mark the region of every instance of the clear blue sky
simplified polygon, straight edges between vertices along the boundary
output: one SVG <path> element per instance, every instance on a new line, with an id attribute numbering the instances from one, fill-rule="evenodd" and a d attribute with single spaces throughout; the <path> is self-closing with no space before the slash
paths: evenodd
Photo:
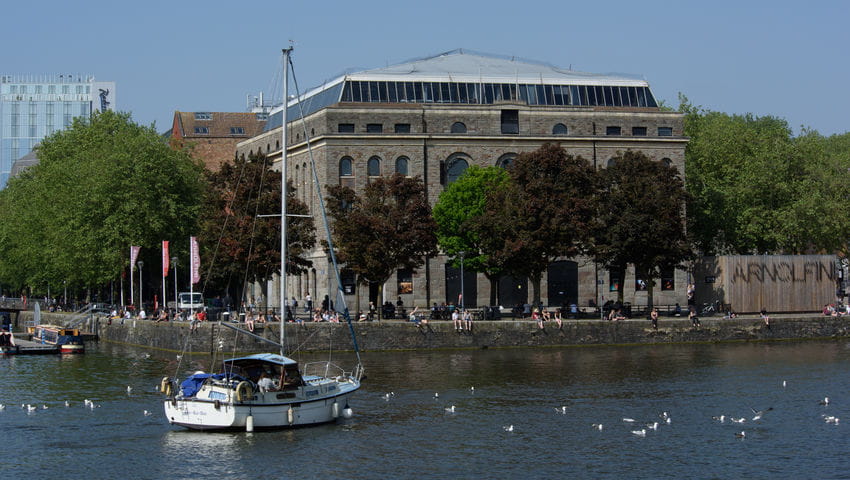
<path id="1" fill-rule="evenodd" d="M 723 112 L 778 116 L 787 120 L 797 134 L 804 125 L 827 135 L 850 131 L 850 55 L 850 4 L 842 1 L 619 1 L 575 1 L 473 2 L 433 0 L 429 2 L 389 1 L 219 1 L 192 2 L 151 0 L 146 2 L 41 0 L 5 2 L 2 11 L 0 74 L 93 74 L 100 80 L 117 82 L 117 109 L 130 112 L 137 123 L 155 124 L 159 132 L 169 129 L 174 111 L 244 111 L 246 95 L 271 90 L 280 69 L 280 51 L 292 38 L 296 49 L 293 59 L 302 91 L 349 68 L 374 68 L 459 48 L 527 58 L 587 72 L 639 74 L 646 78 L 657 97 L 676 107 L 678 92 L 684 93 L 692 103 Z"/>

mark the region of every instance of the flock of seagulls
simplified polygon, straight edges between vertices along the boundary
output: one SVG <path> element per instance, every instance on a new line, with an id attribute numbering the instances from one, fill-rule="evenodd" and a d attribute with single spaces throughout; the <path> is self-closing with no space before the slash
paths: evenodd
<path id="1" fill-rule="evenodd" d="M 622 423 L 632 426 L 630 433 L 636 437 L 646 437 L 649 432 L 657 432 L 662 425 L 668 425 L 672 424 L 672 418 L 666 410 L 657 415 L 659 419 L 643 424 L 639 429 L 633 425 L 642 423 L 631 417 L 622 417 Z M 710 418 L 718 423 L 725 424 L 728 419 L 731 424 L 743 425 L 749 420 L 746 416 L 735 417 L 722 414 Z M 749 421 L 754 422 L 759 422 L 763 420 L 767 412 L 774 411 L 773 407 L 760 410 L 750 406 L 753 415 Z M 822 414 L 821 417 L 826 424 L 839 425 L 840 419 L 833 415 Z M 555 414 L 566 415 L 568 410 L 566 405 L 554 407 Z M 453 414 L 461 412 L 454 404 L 443 409 L 448 414 Z M 746 438 L 746 431 L 742 430 L 734 433 L 734 437 L 742 440 Z M 386 402 L 395 397 L 395 392 L 389 392 L 381 396 Z M 822 406 L 826 407 L 830 405 L 829 397 L 825 397 L 817 403 Z M 512 424 L 501 426 L 505 432 L 514 432 L 515 426 Z M 603 431 L 603 423 L 592 423 L 591 427 L 598 431 Z M 439 392 L 435 392 L 433 398 L 437 401 L 440 397 Z M 472 395 L 475 391 L 475 386 L 470 386 L 469 390 Z M 787 382 L 783 380 L 781 384 L 783 388 L 787 388 Z"/>
<path id="2" fill-rule="evenodd" d="M 22 403 L 20 408 L 28 414 L 33 414 L 39 410 L 47 410 L 51 407 L 46 404 L 42 404 L 41 407 L 31 404 L 26 404 Z M 94 410 L 101 407 L 101 405 L 96 403 L 92 400 L 88 399 L 83 399 L 83 407 L 92 410 Z M 132 395 L 133 387 L 129 385 L 126 388 L 126 393 L 129 397 Z M 65 408 L 70 408 L 72 404 L 70 400 L 64 400 L 63 404 Z M 151 411 L 145 410 L 142 412 L 144 416 L 150 416 L 154 414 Z M 6 404 L 0 404 L 0 413 L 6 410 Z"/>

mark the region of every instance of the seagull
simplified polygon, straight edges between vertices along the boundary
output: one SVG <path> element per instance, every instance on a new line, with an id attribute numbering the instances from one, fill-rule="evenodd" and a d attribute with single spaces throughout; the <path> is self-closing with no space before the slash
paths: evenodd
<path id="1" fill-rule="evenodd" d="M 388 393 L 383 396 L 383 397 L 385 401 L 389 401 L 391 395 Z"/>
<path id="2" fill-rule="evenodd" d="M 473 394 L 475 390 L 475 387 L 474 386 L 470 386 L 470 390 Z"/>
<path id="3" fill-rule="evenodd" d="M 69 407 L 70 407 L 70 402 L 66 400 L 64 403 L 64 404 L 66 408 Z"/>
<path id="4" fill-rule="evenodd" d="M 600 431 L 603 429 L 603 424 L 597 424 L 596 423 L 592 424 L 592 427 L 595 428 Z"/>
<path id="5" fill-rule="evenodd" d="M 646 430 L 644 429 L 640 429 L 642 430 L 632 430 L 631 433 L 637 436 L 641 437 L 645 437 L 646 435 Z"/>
<path id="6" fill-rule="evenodd" d="M 668 421 L 669 417 L 668 412 L 664 411 L 658 416 L 661 418 L 666 421 L 667 419 Z"/>
<path id="7" fill-rule="evenodd" d="M 43 404 L 41 408 L 44 410 L 48 409 L 49 407 L 45 404 Z"/>
<path id="8" fill-rule="evenodd" d="M 622 421 L 627 423 L 631 423 L 635 422 L 635 420 L 631 418 L 625 417 L 621 419 L 623 420 Z"/>
<path id="9" fill-rule="evenodd" d="M 5 410 L 5 406 L 4 404 L 0 404 L 0 411 L 1 411 Z"/>
<path id="10" fill-rule="evenodd" d="M 783 379 L 782 384 L 783 388 L 787 387 L 786 386 L 786 381 L 784 380 Z"/>
<path id="11" fill-rule="evenodd" d="M 821 405 L 827 406 L 829 403 L 829 399 L 828 397 L 824 397 L 824 399 L 818 403 Z"/>
<path id="12" fill-rule="evenodd" d="M 513 432 L 514 428 L 513 425 L 506 425 L 508 426 L 503 426 L 504 431 L 509 432 Z"/>
<path id="13" fill-rule="evenodd" d="M 725 423 L 725 415 L 722 415 L 718 416 L 713 416 L 712 419 L 721 423 Z"/>
<path id="14" fill-rule="evenodd" d="M 558 413 L 562 414 L 566 414 L 566 410 L 567 408 L 566 406 L 562 406 L 560 407 L 556 407 L 555 410 Z"/>
<path id="15" fill-rule="evenodd" d="M 92 403 L 91 400 L 87 399 L 84 399 L 84 406 L 88 406 Z"/>
<path id="16" fill-rule="evenodd" d="M 742 439 L 746 437 L 745 431 L 741 431 L 740 433 L 735 433 L 736 438 L 740 438 Z"/>
<path id="17" fill-rule="evenodd" d="M 453 404 L 452 406 L 445 408 L 445 411 L 449 413 L 455 413 L 455 407 Z"/>
<path id="18" fill-rule="evenodd" d="M 741 424 L 745 423 L 746 419 L 742 417 L 740 418 L 731 418 L 731 420 L 733 423 L 737 423 Z"/>
<path id="19" fill-rule="evenodd" d="M 657 430 L 659 425 L 659 423 L 658 422 L 654 422 L 650 424 L 647 424 L 646 428 L 653 430 Z"/>
<path id="20" fill-rule="evenodd" d="M 27 404 L 26 407 L 28 413 L 31 412 L 33 412 L 37 410 L 37 407 L 29 404 Z"/>
<path id="21" fill-rule="evenodd" d="M 146 359 L 150 358 L 152 356 L 148 353 L 145 353 L 143 357 Z"/>
<path id="22" fill-rule="evenodd" d="M 773 410 L 773 407 L 771 407 L 766 410 L 762 411 L 758 411 L 751 407 L 751 409 L 755 415 L 752 420 L 756 421 L 760 420 L 763 416 L 763 414 L 767 411 Z"/>
<path id="23" fill-rule="evenodd" d="M 151 416 L 152 414 L 153 413 L 147 410 L 144 410 L 143 412 L 144 416 Z"/>
<path id="24" fill-rule="evenodd" d="M 435 391 L 434 398 L 439 398 L 439 394 L 440 393 L 436 392 Z"/>
<path id="25" fill-rule="evenodd" d="M 127 388 L 127 393 L 129 396 L 132 392 L 132 387 L 128 385 Z"/>

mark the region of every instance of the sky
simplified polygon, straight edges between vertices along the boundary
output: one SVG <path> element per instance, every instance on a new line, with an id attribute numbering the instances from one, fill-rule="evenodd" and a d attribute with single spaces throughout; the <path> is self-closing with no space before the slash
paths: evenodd
<path id="1" fill-rule="evenodd" d="M 133 120 L 163 132 L 170 128 L 174 111 L 246 111 L 246 96 L 280 94 L 281 50 L 292 43 L 296 78 L 302 92 L 349 69 L 377 68 L 460 48 L 545 62 L 561 67 L 595 73 L 626 73 L 645 77 L 657 98 L 676 108 L 680 92 L 694 105 L 731 114 L 770 115 L 785 119 L 796 135 L 805 127 L 827 135 L 850 132 L 850 62 L 847 50 L 850 45 L 850 3 L 839 1 L 626 1 L 443 1 L 253 1 L 239 2 L 212 0 L 197 2 L 150 0 L 144 2 L 43 0 L 6 2 L 2 9 L 0 74 L 93 74 L 98 81 L 116 81 L 116 109 L 132 113 Z"/>

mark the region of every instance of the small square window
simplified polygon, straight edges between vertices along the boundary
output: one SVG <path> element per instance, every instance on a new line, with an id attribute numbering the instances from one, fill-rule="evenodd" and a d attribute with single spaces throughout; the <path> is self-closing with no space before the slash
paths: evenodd
<path id="1" fill-rule="evenodd" d="M 382 124 L 372 123 L 371 124 L 367 124 L 367 128 L 366 129 L 367 133 L 382 133 L 383 129 L 383 128 Z"/>
<path id="2" fill-rule="evenodd" d="M 647 134 L 647 127 L 632 127 L 632 135 L 635 136 L 646 136 Z"/>
<path id="3" fill-rule="evenodd" d="M 658 127 L 658 136 L 671 136 L 673 135 L 673 131 L 672 127 Z"/>
<path id="4" fill-rule="evenodd" d="M 197 134 L 209 134 L 209 128 L 205 126 L 197 126 L 195 127 L 194 128 L 194 133 Z"/>
<path id="5" fill-rule="evenodd" d="M 242 127 L 230 127 L 230 134 L 233 135 L 244 135 L 245 133 L 244 128 Z"/>
<path id="6" fill-rule="evenodd" d="M 607 126 L 606 129 L 606 135 L 613 136 L 617 136 L 621 135 L 621 127 L 619 126 Z"/>
<path id="7" fill-rule="evenodd" d="M 208 112 L 195 112 L 194 114 L 195 120 L 212 120 L 212 113 Z"/>
<path id="8" fill-rule="evenodd" d="M 341 133 L 354 133 L 355 131 L 355 125 L 352 123 L 342 123 L 338 124 L 338 132 Z"/>
<path id="9" fill-rule="evenodd" d="M 401 124 L 396 124 L 394 125 L 394 129 L 395 133 L 410 133 L 411 131 L 411 125 L 407 123 L 403 123 Z"/>

